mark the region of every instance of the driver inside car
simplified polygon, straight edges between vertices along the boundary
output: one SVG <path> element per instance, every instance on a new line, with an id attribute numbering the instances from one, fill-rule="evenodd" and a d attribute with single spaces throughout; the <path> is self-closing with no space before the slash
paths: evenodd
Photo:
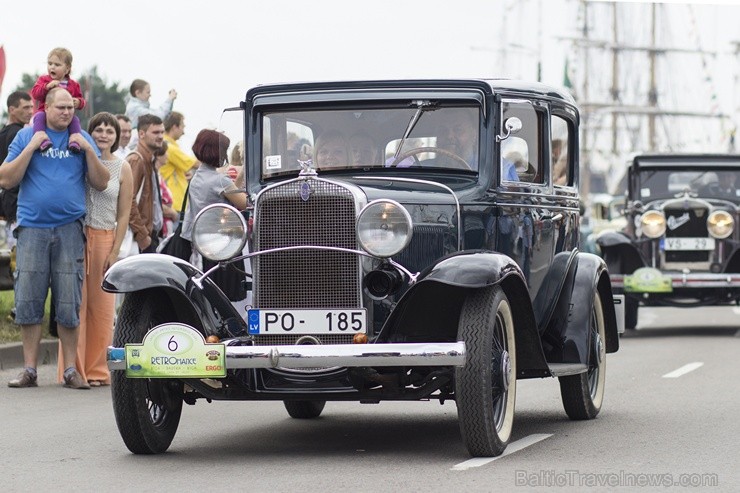
<path id="1" fill-rule="evenodd" d="M 445 112 L 444 121 L 438 128 L 436 146 L 440 148 L 451 152 L 462 158 L 473 170 L 477 170 L 478 166 L 478 129 L 474 111 L 462 109 Z M 440 155 L 443 163 L 446 158 Z"/>

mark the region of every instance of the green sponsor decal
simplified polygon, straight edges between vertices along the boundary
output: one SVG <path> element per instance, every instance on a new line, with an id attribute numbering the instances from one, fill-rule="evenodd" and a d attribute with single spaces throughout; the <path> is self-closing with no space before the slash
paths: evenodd
<path id="1" fill-rule="evenodd" d="M 673 291 L 671 278 L 663 275 L 660 270 L 648 267 L 643 267 L 635 271 L 632 275 L 624 276 L 624 292 L 669 293 Z"/>
<path id="2" fill-rule="evenodd" d="M 177 323 L 168 323 L 157 326 L 146 334 L 141 344 L 125 344 L 126 362 L 126 376 L 130 378 L 217 378 L 226 376 L 225 355 L 225 345 L 218 343 L 214 344 L 206 343 L 202 335 L 192 327 Z"/>

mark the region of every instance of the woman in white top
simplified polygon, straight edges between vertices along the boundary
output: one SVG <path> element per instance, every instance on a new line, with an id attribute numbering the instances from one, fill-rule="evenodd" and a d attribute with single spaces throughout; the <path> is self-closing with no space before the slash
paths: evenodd
<path id="1" fill-rule="evenodd" d="M 243 167 L 234 182 L 227 174 L 219 172 L 219 168 L 227 164 L 228 149 L 230 144 L 230 139 L 225 135 L 215 130 L 203 129 L 198 134 L 192 147 L 195 156 L 201 163 L 190 182 L 186 210 L 183 221 L 181 237 L 191 241 L 192 226 L 195 218 L 200 211 L 207 206 L 216 203 L 224 203 L 232 205 L 239 210 L 245 210 L 247 206 L 247 198 L 244 188 L 245 179 Z M 226 269 L 220 269 L 213 274 L 212 279 L 221 289 L 231 301 L 240 301 L 246 297 L 246 291 L 242 283 L 243 277 L 234 267 L 244 270 L 244 261 L 232 264 Z M 203 272 L 217 264 L 203 258 Z"/>
<path id="2" fill-rule="evenodd" d="M 107 188 L 103 192 L 86 185 L 87 212 L 85 219 L 86 248 L 85 253 L 85 275 L 83 279 L 82 296 L 76 366 L 82 378 L 94 387 L 110 384 L 110 376 L 106 361 L 106 349 L 112 342 L 114 319 L 114 294 L 105 292 L 101 288 L 104 273 L 116 261 L 127 229 L 133 191 L 133 179 L 129 163 L 113 155 L 119 145 L 121 130 L 116 116 L 103 111 L 93 116 L 87 129 L 101 152 L 101 161 L 111 174 Z M 59 366 L 59 378 L 61 382 L 63 369 Z"/>

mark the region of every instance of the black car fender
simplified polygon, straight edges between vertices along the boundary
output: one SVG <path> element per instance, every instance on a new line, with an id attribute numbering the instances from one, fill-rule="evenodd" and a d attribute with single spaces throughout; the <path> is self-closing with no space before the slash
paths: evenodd
<path id="1" fill-rule="evenodd" d="M 569 309 L 566 328 L 565 326 L 562 359 L 562 363 L 576 363 L 589 364 L 589 335 L 592 310 L 595 296 L 599 296 L 602 305 L 605 325 L 605 348 L 607 353 L 612 353 L 617 351 L 619 347 L 619 340 L 611 287 L 607 270 L 604 261 L 596 255 L 585 253 L 578 253 L 576 257 L 576 263 L 572 289 L 568 305 Z"/>
<path id="2" fill-rule="evenodd" d="M 116 293 L 127 293 L 146 290 L 162 290 L 169 298 L 178 320 L 199 330 L 206 336 L 216 335 L 223 339 L 247 334 L 246 323 L 220 289 L 208 278 L 202 279 L 197 286 L 192 278 L 203 274 L 189 263 L 171 256 L 158 254 L 142 254 L 126 258 L 114 264 L 105 274 L 102 285 L 104 291 Z"/>
<path id="3" fill-rule="evenodd" d="M 420 274 L 416 283 L 405 292 L 384 325 L 378 337 L 378 342 L 456 341 L 460 316 L 463 304 L 470 291 L 500 284 L 509 299 L 515 324 L 515 332 L 518 363 L 518 374 L 529 374 L 533 372 L 539 376 L 549 374 L 541 345 L 525 279 L 518 265 L 508 256 L 494 252 L 477 250 L 457 253 L 441 259 Z"/>
<path id="4" fill-rule="evenodd" d="M 602 255 L 607 263 L 609 269 L 612 273 L 631 274 L 635 270 L 645 265 L 645 263 L 639 251 L 634 245 L 632 240 L 622 232 L 607 231 L 601 234 L 596 241 L 600 248 Z"/>

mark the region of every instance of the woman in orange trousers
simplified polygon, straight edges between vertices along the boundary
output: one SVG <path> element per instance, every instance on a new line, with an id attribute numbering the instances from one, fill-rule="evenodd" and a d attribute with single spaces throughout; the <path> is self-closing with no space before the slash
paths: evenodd
<path id="1" fill-rule="evenodd" d="M 116 157 L 112 153 L 117 149 L 121 133 L 118 121 L 114 115 L 105 112 L 94 115 L 90 121 L 88 131 L 99 148 L 102 162 L 110 172 L 110 180 L 106 189 L 101 192 L 88 187 L 87 194 L 85 269 L 83 284 L 76 366 L 82 378 L 93 387 L 110 384 L 110 376 L 106 360 L 106 349 L 112 342 L 114 319 L 114 294 L 102 291 L 101 284 L 105 272 L 117 259 L 126 233 L 133 194 L 133 181 L 130 167 L 127 162 Z M 58 377 L 61 382 L 64 369 L 59 364 Z"/>

